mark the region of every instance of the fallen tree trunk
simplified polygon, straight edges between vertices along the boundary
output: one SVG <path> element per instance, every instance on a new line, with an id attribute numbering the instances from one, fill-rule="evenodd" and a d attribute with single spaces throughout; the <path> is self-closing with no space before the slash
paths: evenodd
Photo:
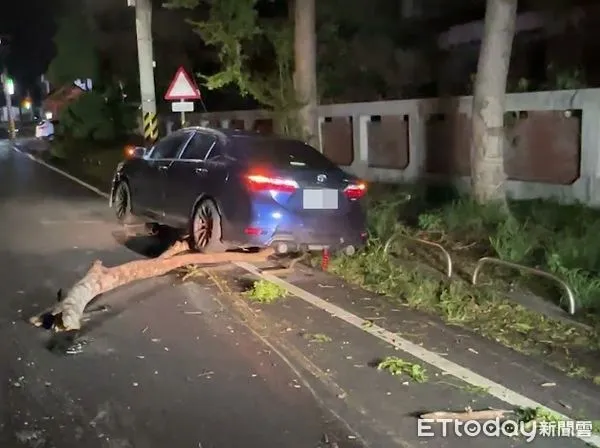
<path id="1" fill-rule="evenodd" d="M 190 249 L 188 244 L 183 242 L 177 242 L 156 258 L 132 261 L 115 267 L 105 267 L 99 259 L 94 262 L 84 277 L 71 288 L 62 301 L 29 319 L 30 323 L 38 327 L 44 325 L 49 317 L 52 321 L 52 327 L 57 331 L 66 331 L 79 330 L 81 326 L 81 320 L 85 307 L 97 296 L 134 281 L 151 278 L 163 275 L 175 269 L 188 265 L 225 263 L 237 261 L 253 262 L 262 261 L 274 253 L 271 249 L 256 253 L 230 252 L 211 254 L 196 253 L 180 254 Z"/>

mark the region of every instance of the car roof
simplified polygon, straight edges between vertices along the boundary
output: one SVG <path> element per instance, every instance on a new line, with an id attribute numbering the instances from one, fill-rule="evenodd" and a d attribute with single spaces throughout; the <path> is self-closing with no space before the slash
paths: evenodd
<path id="1" fill-rule="evenodd" d="M 209 132 L 219 134 L 224 137 L 245 136 L 258 136 L 262 135 L 255 132 L 235 129 L 225 128 L 208 127 L 200 126 L 189 126 L 180 130 L 192 130 Z"/>
<path id="2" fill-rule="evenodd" d="M 194 130 L 214 133 L 227 140 L 237 138 L 250 138 L 283 141 L 297 142 L 304 143 L 299 140 L 277 135 L 267 135 L 252 131 L 227 128 L 203 127 L 201 126 L 184 127 L 182 130 Z"/>

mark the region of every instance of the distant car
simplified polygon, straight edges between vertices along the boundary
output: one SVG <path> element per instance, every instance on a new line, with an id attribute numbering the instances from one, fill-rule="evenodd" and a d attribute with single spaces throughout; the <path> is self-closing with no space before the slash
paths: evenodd
<path id="1" fill-rule="evenodd" d="M 300 141 L 239 131 L 196 127 L 181 129 L 160 140 L 149 150 L 141 147 L 129 147 L 130 157 L 118 165 L 112 183 L 110 204 L 121 224 L 141 221 L 160 224 L 179 229 L 189 236 L 192 247 L 200 252 L 218 252 L 236 248 L 255 248 L 274 247 L 277 253 L 313 251 L 326 249 L 341 250 L 350 255 L 366 241 L 365 213 L 361 201 L 366 192 L 366 185 L 354 176 L 346 173 L 316 149 Z"/>
<path id="2" fill-rule="evenodd" d="M 50 140 L 54 140 L 54 125 L 51 120 L 44 119 L 39 122 L 36 126 L 35 131 L 35 137 L 39 139 Z"/>

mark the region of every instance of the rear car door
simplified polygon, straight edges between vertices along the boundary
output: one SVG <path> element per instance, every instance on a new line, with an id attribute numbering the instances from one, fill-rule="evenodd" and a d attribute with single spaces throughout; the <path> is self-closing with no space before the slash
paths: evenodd
<path id="1" fill-rule="evenodd" d="M 190 218 L 196 199 L 205 194 L 210 188 L 211 181 L 215 181 L 209 162 L 207 163 L 206 158 L 218 144 L 218 137 L 210 132 L 194 131 L 189 142 L 176 161 L 172 163 L 167 171 L 167 180 L 165 196 L 165 210 L 168 220 L 182 225 L 187 223 Z"/>
<path id="2" fill-rule="evenodd" d="M 181 150 L 189 140 L 191 136 L 191 132 L 182 130 L 171 134 L 155 144 L 136 173 L 136 178 L 131 182 L 132 192 L 132 198 L 136 203 L 137 207 L 145 213 L 154 217 L 161 217 L 164 215 L 166 182 L 167 171 L 169 167 L 177 157 Z"/>

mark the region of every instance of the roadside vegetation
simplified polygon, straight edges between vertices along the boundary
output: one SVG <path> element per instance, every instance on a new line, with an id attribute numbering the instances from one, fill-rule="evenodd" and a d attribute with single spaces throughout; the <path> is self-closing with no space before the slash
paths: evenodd
<path id="1" fill-rule="evenodd" d="M 60 168 L 65 169 L 102 190 L 107 191 L 118 162 L 124 159 L 124 149 L 128 141 L 124 139 L 119 141 L 103 142 L 68 140 L 57 140 L 51 143 L 50 151 L 39 154 L 43 159 Z"/>
<path id="2" fill-rule="evenodd" d="M 600 270 L 600 235 L 595 228 L 600 216 L 598 212 L 580 205 L 562 206 L 545 200 L 510 202 L 510 215 L 503 214 L 496 204 L 478 205 L 445 189 L 424 193 L 400 187 L 375 186 L 369 196 L 368 215 L 370 238 L 366 249 L 351 257 L 341 255 L 333 258 L 330 264 L 331 271 L 349 281 L 381 295 L 394 302 L 441 316 L 446 322 L 465 327 L 523 353 L 543 355 L 547 361 L 574 376 L 586 377 L 600 383 L 600 371 L 593 367 L 600 348 L 600 281 L 596 275 Z M 472 286 L 470 279 L 477 260 L 485 255 L 544 269 L 566 281 L 574 291 L 578 304 L 577 318 L 582 324 L 552 318 L 522 305 L 509 298 L 509 294 L 534 294 L 557 304 L 563 299 L 559 290 L 551 283 L 502 268 L 487 267 L 480 286 Z M 435 252 L 415 246 L 403 235 L 441 243 L 451 254 L 455 265 L 453 278 L 449 280 L 442 275 L 443 267 Z M 390 237 L 395 237 L 387 254 L 383 249 Z"/>
<path id="3" fill-rule="evenodd" d="M 60 10 L 57 22 L 57 30 L 53 40 L 57 51 L 48 68 L 47 76 L 58 95 L 52 100 L 62 104 L 56 118 L 58 122 L 55 127 L 55 140 L 50 143 L 49 151 L 41 150 L 39 155 L 64 169 L 72 170 L 89 182 L 105 190 L 117 163 L 123 158 L 124 147 L 131 139 L 130 135 L 136 127 L 136 117 L 138 113 L 138 105 L 129 103 L 124 89 L 135 84 L 128 80 L 115 64 L 109 64 L 90 28 L 90 18 L 84 9 L 70 9 Z M 67 94 L 63 89 L 72 87 L 74 79 L 88 79 L 92 81 L 90 90 Z"/>

